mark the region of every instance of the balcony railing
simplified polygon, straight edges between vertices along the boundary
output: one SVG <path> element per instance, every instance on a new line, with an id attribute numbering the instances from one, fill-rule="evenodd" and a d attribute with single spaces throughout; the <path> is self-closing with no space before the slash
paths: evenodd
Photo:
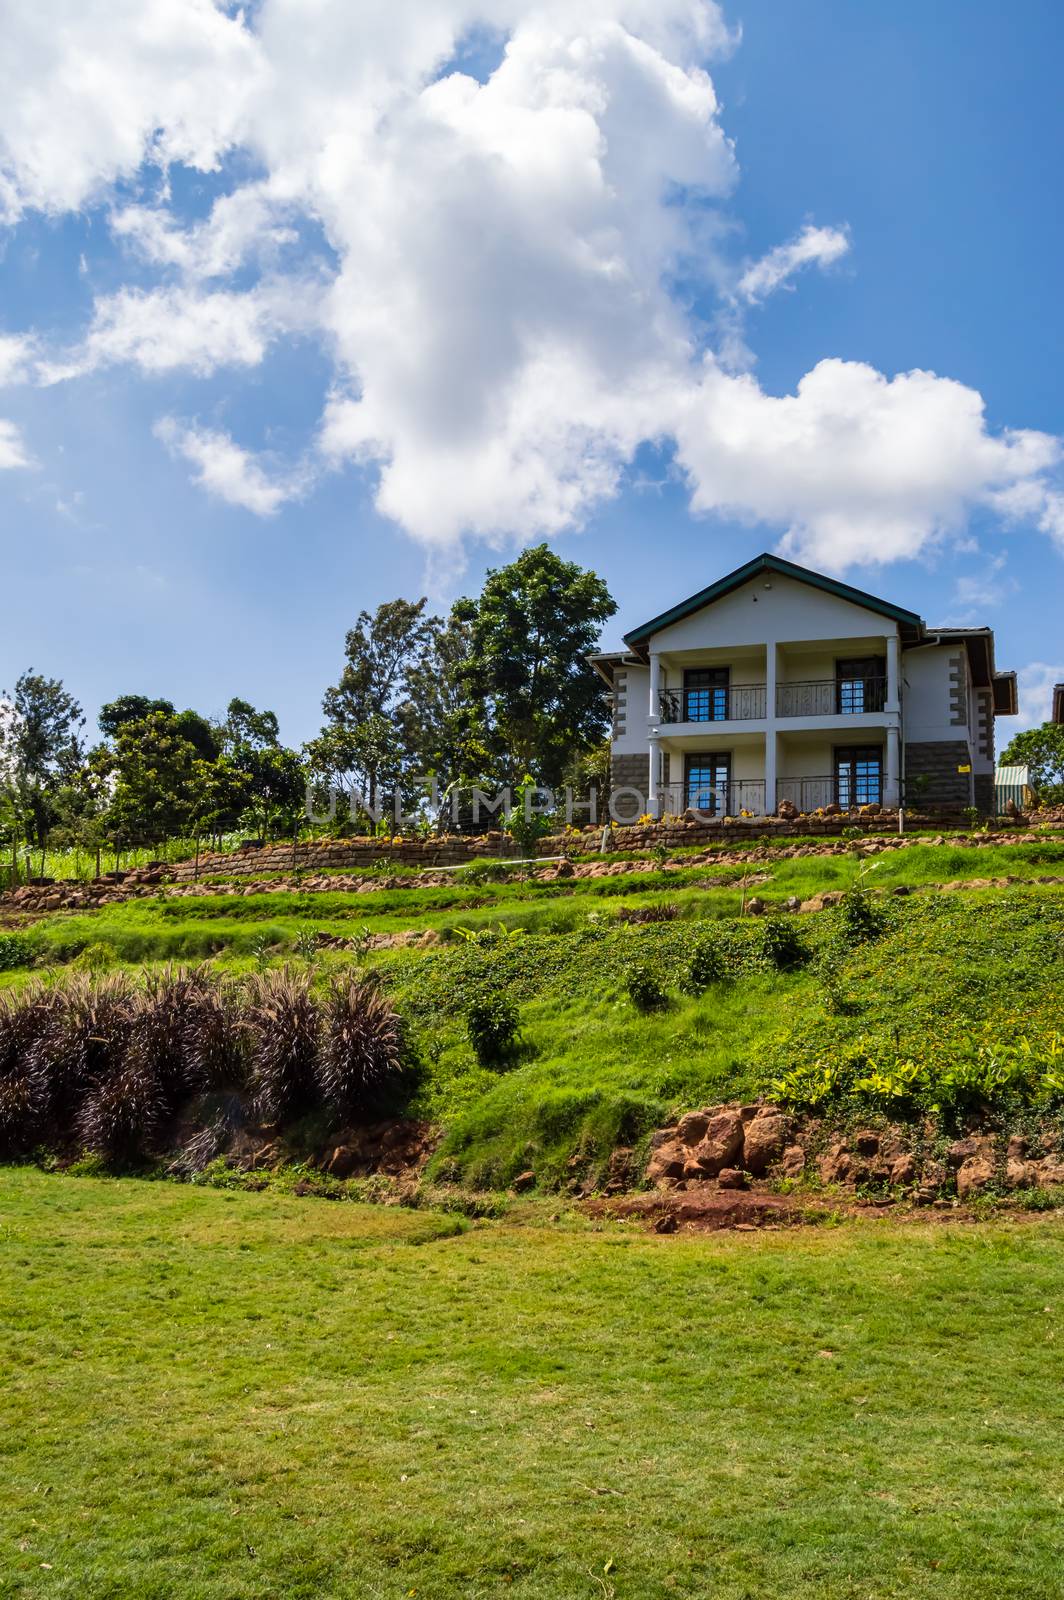
<path id="1" fill-rule="evenodd" d="M 799 778 L 778 778 L 776 786 L 776 802 L 789 801 L 801 812 L 809 813 L 832 804 L 840 805 L 845 811 L 851 807 L 869 804 L 882 804 L 882 773 L 872 772 L 844 773 L 832 776 L 815 776 Z"/>
<path id="2" fill-rule="evenodd" d="M 765 780 L 735 780 L 717 784 L 671 784 L 663 786 L 659 792 L 661 814 L 681 815 L 688 809 L 696 810 L 707 816 L 738 816 L 745 812 L 754 815 L 765 815 Z"/>
<path id="3" fill-rule="evenodd" d="M 886 706 L 887 679 L 876 677 L 872 678 L 838 679 L 782 683 L 777 685 L 776 700 L 776 714 L 780 717 L 818 717 L 882 712 Z"/>
<path id="4" fill-rule="evenodd" d="M 723 721 L 764 720 L 767 713 L 766 685 L 748 684 L 681 690 L 666 690 L 660 694 L 660 718 L 662 723 L 709 723 Z"/>

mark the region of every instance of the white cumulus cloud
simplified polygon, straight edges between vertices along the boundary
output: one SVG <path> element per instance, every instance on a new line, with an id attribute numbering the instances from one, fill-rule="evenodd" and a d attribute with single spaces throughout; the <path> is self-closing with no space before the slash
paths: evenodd
<path id="1" fill-rule="evenodd" d="M 59 212 L 79 207 L 117 179 L 134 175 L 146 158 L 210 169 L 244 131 L 244 107 L 260 88 L 268 66 L 241 13 L 231 14 L 211 0 L 5 0 L 0 58 L 0 219 L 13 220 L 28 208 Z"/>
<path id="2" fill-rule="evenodd" d="M 1028 430 L 991 431 L 980 394 L 933 372 L 883 374 L 857 361 L 822 360 L 788 394 L 774 395 L 715 351 L 689 306 L 699 298 L 722 307 L 721 338 L 740 342 L 741 309 L 792 283 L 805 266 L 835 263 L 850 249 L 846 229 L 811 225 L 743 270 L 726 258 L 735 236 L 728 210 L 739 172 L 707 67 L 735 43 L 714 0 L 397 0 L 387 6 L 338 0 L 266 0 L 248 9 L 202 0 L 10 0 L 0 70 L 0 205 L 8 215 L 102 205 L 137 277 L 100 297 L 79 345 L 63 354 L 33 354 L 39 379 L 52 382 L 123 362 L 146 374 L 238 372 L 261 364 L 277 340 L 312 334 L 331 363 L 315 447 L 319 471 L 355 462 L 376 474 L 378 508 L 439 554 L 466 536 L 527 539 L 578 525 L 616 490 L 641 443 L 673 448 L 696 511 L 763 522 L 792 555 L 838 569 L 915 555 L 959 528 L 977 505 L 1041 528 L 1064 548 L 1058 441 Z M 275 478 L 228 436 L 167 422 L 162 434 L 211 491 L 268 516 L 308 480 L 304 468 Z M 190 220 L 173 197 L 168 175 L 174 163 L 224 171 L 211 210 Z M 477 77 L 457 66 L 471 37 L 483 62 Z"/>
<path id="3" fill-rule="evenodd" d="M 690 477 L 694 509 L 748 516 L 786 529 L 780 546 L 789 556 L 840 569 L 851 563 L 874 564 L 915 555 L 942 535 L 959 529 L 972 505 L 991 502 L 1004 486 L 1035 482 L 1061 459 L 1058 441 L 1046 434 L 1021 430 L 995 435 L 987 428 L 981 395 L 960 383 L 918 370 L 888 379 L 867 364 L 825 359 L 801 380 L 794 395 L 770 396 L 751 376 L 724 374 L 709 360 L 699 383 L 691 387 L 675 426 L 679 462 Z"/>

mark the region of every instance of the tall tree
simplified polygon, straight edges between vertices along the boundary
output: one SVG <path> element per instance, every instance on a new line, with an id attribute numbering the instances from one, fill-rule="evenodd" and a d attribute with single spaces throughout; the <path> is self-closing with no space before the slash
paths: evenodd
<path id="1" fill-rule="evenodd" d="M 387 715 L 402 695 L 409 670 L 431 645 L 439 620 L 425 615 L 426 598 L 415 602 L 399 599 L 380 605 L 374 614 L 362 610 L 353 629 L 348 632 L 345 643 L 346 662 L 338 683 L 326 691 L 322 708 L 331 724 L 351 728 L 375 715 Z"/>
<path id="2" fill-rule="evenodd" d="M 98 718 L 98 726 L 106 738 L 112 739 L 117 735 L 119 728 L 127 723 L 140 721 L 153 712 L 161 712 L 170 716 L 176 715 L 176 708 L 171 701 L 164 699 L 153 699 L 143 695 L 130 694 L 122 696 L 102 706 Z"/>
<path id="3" fill-rule="evenodd" d="M 114 838 L 123 843 L 156 843 L 181 833 L 192 821 L 197 802 L 193 787 L 199 755 L 195 745 L 183 735 L 179 717 L 155 710 L 142 719 L 120 724 L 112 746 L 101 746 L 92 757 L 98 771 L 113 782 L 106 820 Z"/>
<path id="4" fill-rule="evenodd" d="M 315 777 L 349 790 L 358 790 L 375 809 L 380 796 L 407 790 L 413 753 L 409 736 L 409 717 L 402 707 L 410 702 L 410 681 L 432 653 L 441 625 L 439 619 L 426 615 L 426 599 L 415 602 L 399 599 L 381 605 L 374 613 L 363 610 L 345 640 L 345 664 L 338 683 L 327 690 L 322 703 L 327 723 L 320 737 L 309 742 L 305 750 Z"/>
<path id="5" fill-rule="evenodd" d="M 305 802 L 305 768 L 297 753 L 280 745 L 278 718 L 271 710 L 258 711 L 248 702 L 235 697 L 229 703 L 226 719 L 220 730 L 227 760 L 245 776 L 247 803 L 258 832 L 266 838 L 276 828 L 290 829 L 303 811 Z"/>
<path id="6" fill-rule="evenodd" d="M 452 612 L 446 624 L 436 623 L 428 646 L 406 671 L 405 694 L 396 711 L 412 767 L 426 777 L 434 777 L 441 792 L 453 785 L 478 785 L 491 780 L 491 763 L 487 745 L 483 705 L 469 693 L 465 677 L 471 660 L 472 636 L 470 623 Z"/>
<path id="7" fill-rule="evenodd" d="M 14 826 L 26 841 L 44 850 L 54 817 L 55 795 L 77 772 L 83 758 L 81 735 L 84 719 L 81 706 L 58 679 L 49 679 L 29 669 L 20 676 L 13 692 L 5 691 L 0 719 L 0 775 Z"/>
<path id="8" fill-rule="evenodd" d="M 517 783 L 525 773 L 546 786 L 559 784 L 572 757 L 591 749 L 606 731 L 607 715 L 604 696 L 587 661 L 605 622 L 617 609 L 602 578 L 560 558 L 544 543 L 525 550 L 512 564 L 488 573 L 480 599 L 458 601 L 454 614 L 470 628 L 470 657 L 461 674 L 467 698 L 484 707 L 489 746 L 500 780 Z"/>

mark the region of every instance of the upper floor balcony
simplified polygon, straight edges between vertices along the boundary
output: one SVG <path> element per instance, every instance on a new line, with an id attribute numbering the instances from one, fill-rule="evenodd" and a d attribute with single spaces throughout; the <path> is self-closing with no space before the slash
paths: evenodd
<path id="1" fill-rule="evenodd" d="M 774 716 L 779 719 L 796 718 L 821 719 L 875 715 L 885 712 L 888 701 L 888 678 L 876 670 L 839 671 L 834 678 L 777 681 L 774 699 Z M 768 715 L 768 686 L 764 683 L 732 683 L 725 668 L 700 673 L 697 669 L 684 674 L 686 680 L 716 677 L 717 682 L 686 681 L 683 687 L 661 689 L 659 693 L 659 721 L 666 725 L 765 721 Z"/>

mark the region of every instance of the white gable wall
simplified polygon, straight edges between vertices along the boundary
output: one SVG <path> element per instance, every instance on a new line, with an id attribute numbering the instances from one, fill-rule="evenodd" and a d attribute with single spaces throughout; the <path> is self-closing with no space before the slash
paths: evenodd
<path id="1" fill-rule="evenodd" d="M 773 573 L 764 573 L 696 612 L 661 629 L 647 641 L 651 649 L 663 653 L 734 648 L 751 645 L 839 639 L 884 638 L 898 633 L 896 621 L 805 583 Z"/>

